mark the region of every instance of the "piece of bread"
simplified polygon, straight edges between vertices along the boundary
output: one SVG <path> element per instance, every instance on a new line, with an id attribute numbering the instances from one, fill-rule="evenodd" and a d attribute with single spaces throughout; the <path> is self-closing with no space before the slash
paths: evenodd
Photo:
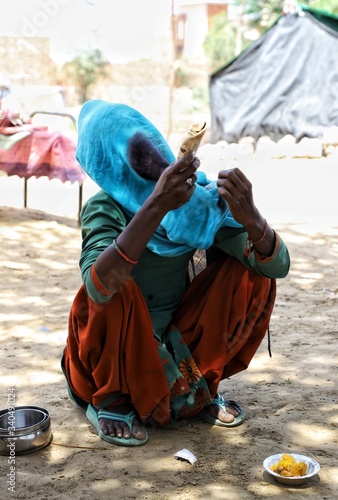
<path id="1" fill-rule="evenodd" d="M 190 126 L 188 130 L 187 135 L 182 142 L 178 152 L 177 159 L 181 158 L 185 154 L 190 151 L 194 151 L 196 153 L 206 130 L 206 122 L 195 124 Z"/>

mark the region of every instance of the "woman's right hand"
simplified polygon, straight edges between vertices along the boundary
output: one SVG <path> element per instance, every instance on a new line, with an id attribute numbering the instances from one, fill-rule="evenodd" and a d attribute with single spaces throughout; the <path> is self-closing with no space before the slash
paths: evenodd
<path id="1" fill-rule="evenodd" d="M 156 184 L 153 192 L 150 197 L 155 201 L 157 206 L 162 209 L 164 213 L 166 213 L 171 210 L 177 209 L 189 201 L 196 188 L 195 184 L 197 177 L 195 173 L 200 164 L 200 162 L 193 152 L 189 152 L 182 157 L 171 164 L 164 170 Z"/>
<path id="2" fill-rule="evenodd" d="M 167 167 L 162 173 L 156 184 L 152 193 L 137 212 L 129 223 L 118 237 L 116 242 L 121 251 L 131 259 L 136 262 L 168 211 L 178 208 L 188 202 L 196 188 L 195 183 L 197 178 L 195 173 L 200 164 L 199 160 L 190 152 Z M 95 267 L 96 272 L 103 285 L 113 294 L 121 285 L 130 274 L 133 265 L 120 256 L 112 244 L 103 251 L 96 260 Z"/>

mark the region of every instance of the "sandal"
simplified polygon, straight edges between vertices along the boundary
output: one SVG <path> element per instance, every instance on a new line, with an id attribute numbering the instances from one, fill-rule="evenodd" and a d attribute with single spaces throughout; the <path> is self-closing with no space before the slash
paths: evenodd
<path id="1" fill-rule="evenodd" d="M 245 419 L 245 412 L 236 401 L 225 399 L 218 392 L 210 403 L 200 412 L 198 414 L 203 420 L 214 425 L 225 427 L 235 427 L 243 423 Z M 220 420 L 216 417 L 210 415 L 206 408 L 212 404 L 217 406 L 226 412 L 226 407 L 230 407 L 234 409 L 238 414 L 232 422 L 227 423 Z"/>
<path id="2" fill-rule="evenodd" d="M 86 417 L 92 424 L 95 428 L 100 438 L 110 443 L 123 446 L 139 446 L 145 444 L 148 440 L 148 435 L 146 429 L 142 427 L 145 433 L 145 437 L 142 441 L 131 436 L 129 439 L 115 436 L 114 437 L 104 433 L 101 429 L 99 424 L 99 420 L 102 419 L 124 422 L 128 425 L 131 434 L 134 419 L 138 416 L 136 414 L 133 410 L 126 414 L 118 414 L 113 412 L 95 408 L 92 404 L 89 404 L 86 411 Z"/>

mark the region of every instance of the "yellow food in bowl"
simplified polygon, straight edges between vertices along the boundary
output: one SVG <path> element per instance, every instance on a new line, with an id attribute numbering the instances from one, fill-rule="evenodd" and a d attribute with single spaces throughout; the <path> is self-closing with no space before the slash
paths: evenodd
<path id="1" fill-rule="evenodd" d="M 291 455 L 287 454 L 283 454 L 280 460 L 275 464 L 270 467 L 272 471 L 285 477 L 304 476 L 307 472 L 307 465 L 303 462 L 297 462 Z"/>

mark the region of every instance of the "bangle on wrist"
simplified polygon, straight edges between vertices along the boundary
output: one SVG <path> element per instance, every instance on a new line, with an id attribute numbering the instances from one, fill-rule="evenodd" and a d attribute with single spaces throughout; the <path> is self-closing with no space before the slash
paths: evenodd
<path id="1" fill-rule="evenodd" d="M 134 260 L 129 257 L 121 250 L 117 244 L 116 239 L 114 239 L 112 243 L 114 248 L 119 255 L 127 262 L 132 265 L 135 265 L 139 262 L 136 260 Z"/>
<path id="2" fill-rule="evenodd" d="M 248 236 L 246 240 L 246 243 L 244 251 L 244 255 L 247 257 L 249 257 L 253 250 L 254 245 L 256 245 L 262 242 L 267 234 L 268 224 L 265 218 L 264 220 L 264 226 L 262 235 L 258 240 L 254 241 Z"/>

